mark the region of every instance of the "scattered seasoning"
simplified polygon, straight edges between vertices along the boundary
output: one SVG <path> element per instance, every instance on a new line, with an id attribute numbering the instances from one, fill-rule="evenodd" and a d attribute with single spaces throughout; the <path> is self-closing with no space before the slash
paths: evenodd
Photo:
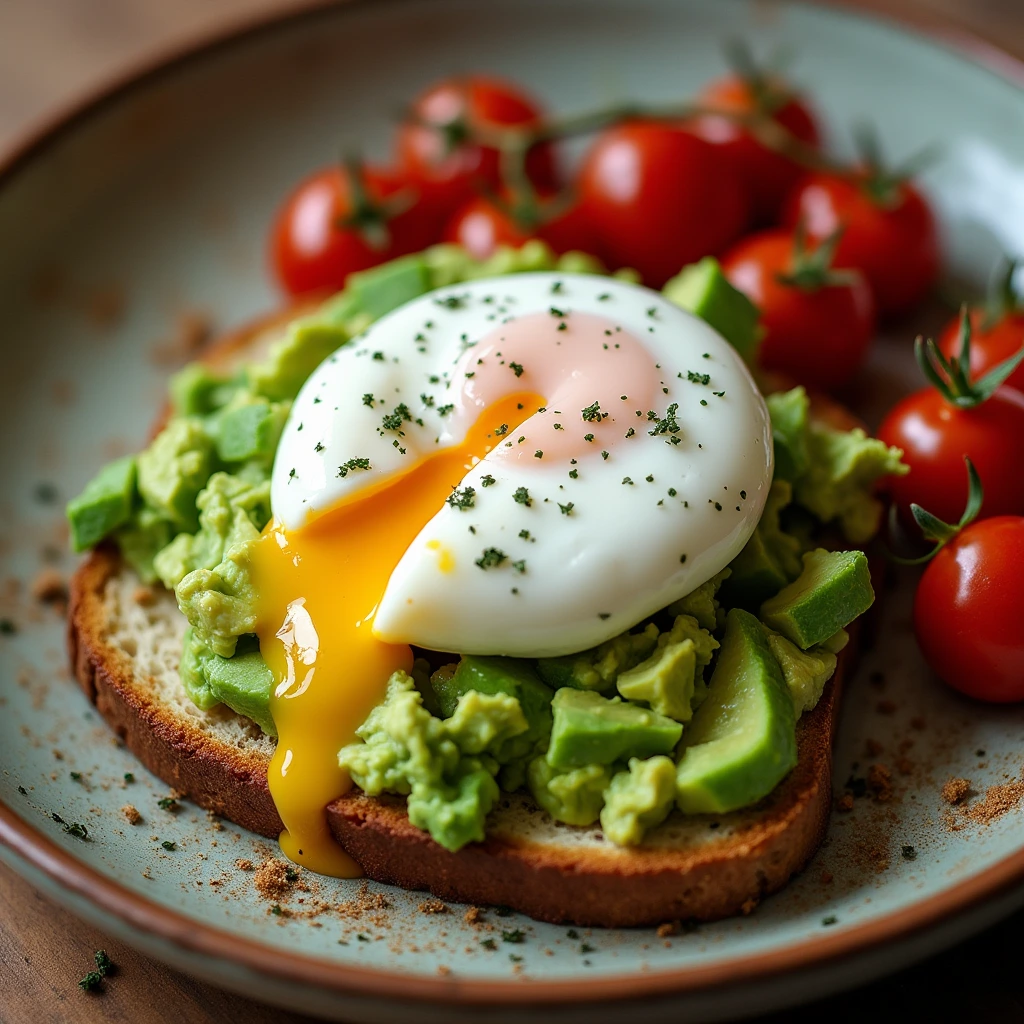
<path id="1" fill-rule="evenodd" d="M 572 479 L 577 479 L 579 474 L 578 473 L 578 469 L 574 468 L 569 471 L 569 477 Z"/>
<path id="2" fill-rule="evenodd" d="M 496 941 L 492 938 L 488 938 L 481 940 L 481 946 L 487 949 L 492 951 L 497 948 Z"/>
<path id="3" fill-rule="evenodd" d="M 669 497 L 676 497 L 678 492 L 675 488 L 669 488 L 667 492 Z"/>
<path id="4" fill-rule="evenodd" d="M 324 450 L 324 446 L 321 442 L 317 442 L 314 448 L 315 452 L 319 453 Z"/>
<path id="5" fill-rule="evenodd" d="M 611 613 L 605 612 L 598 613 L 598 618 L 603 621 L 607 620 L 611 617 Z"/>
<path id="6" fill-rule="evenodd" d="M 549 311 L 551 316 L 558 318 L 565 318 L 568 314 L 564 311 L 552 306 Z"/>
<path id="7" fill-rule="evenodd" d="M 509 428 L 507 424 L 504 423 L 495 429 L 494 433 L 498 436 L 503 436 L 507 434 Z"/>
<path id="8" fill-rule="evenodd" d="M 22 796 L 27 795 L 27 791 L 23 785 L 19 785 L 18 787 L 18 791 Z"/>
<path id="9" fill-rule="evenodd" d="M 522 486 L 517 488 L 513 495 L 514 501 L 527 507 L 531 507 L 532 501 L 527 488 Z"/>
<path id="10" fill-rule="evenodd" d="M 609 414 L 601 412 L 599 401 L 595 401 L 593 404 L 581 410 L 582 420 L 589 422 L 599 422 Z"/>
<path id="11" fill-rule="evenodd" d="M 601 453 L 602 459 L 606 461 L 609 457 L 610 453 L 608 451 L 604 450 Z"/>
<path id="12" fill-rule="evenodd" d="M 462 296 L 455 294 L 451 294 L 434 300 L 436 304 L 440 307 L 452 310 L 458 310 L 465 307 L 468 296 Z M 426 326 L 430 326 L 429 321 Z"/>
<path id="13" fill-rule="evenodd" d="M 584 435 L 584 440 L 587 442 L 593 442 L 596 436 L 592 433 L 588 433 Z"/>
<path id="14" fill-rule="evenodd" d="M 913 845 L 905 844 L 901 848 L 901 852 L 904 859 L 908 860 L 912 860 L 916 859 L 917 855 L 916 849 Z"/>
<path id="15" fill-rule="evenodd" d="M 949 804 L 954 805 L 961 803 L 968 795 L 971 789 L 971 784 L 968 780 L 961 778 L 950 778 L 943 786 L 941 792 L 941 796 L 944 801 Z"/>
<path id="16" fill-rule="evenodd" d="M 524 373 L 524 369 L 523 365 L 517 362 L 511 361 L 507 364 L 514 373 L 517 378 L 521 377 Z"/>
<path id="17" fill-rule="evenodd" d="M 446 500 L 449 505 L 464 511 L 475 507 L 475 490 L 472 486 L 467 486 L 461 489 L 455 488 L 452 493 Z"/>
<path id="18" fill-rule="evenodd" d="M 521 929 L 514 929 L 507 931 L 503 930 L 501 933 L 502 940 L 507 943 L 520 944 L 524 942 L 525 934 Z"/>
<path id="19" fill-rule="evenodd" d="M 621 483 L 624 485 L 634 485 L 632 480 L 628 475 L 622 479 Z"/>
<path id="20" fill-rule="evenodd" d="M 645 477 L 646 482 L 652 483 L 654 482 L 654 478 L 652 474 L 650 474 Z"/>
<path id="21" fill-rule="evenodd" d="M 684 564 L 685 563 L 687 559 L 687 555 L 685 553 L 680 556 L 679 562 L 680 560 L 680 564 Z"/>
<path id="22" fill-rule="evenodd" d="M 82 774 L 77 771 L 71 771 L 69 774 L 71 779 L 75 781 L 80 781 L 82 778 Z"/>
<path id="23" fill-rule="evenodd" d="M 374 397 L 372 393 L 365 393 L 362 397 L 362 405 L 372 408 L 374 407 L 375 401 Z"/>
<path id="24" fill-rule="evenodd" d="M 369 470 L 371 466 L 369 459 L 365 457 L 358 457 L 347 460 L 347 462 L 339 466 L 337 476 L 344 479 L 351 472 L 358 470 Z"/>
<path id="25" fill-rule="evenodd" d="M 580 954 L 588 954 L 596 951 L 596 948 L 585 942 L 580 945 Z"/>
<path id="26" fill-rule="evenodd" d="M 627 439 L 634 436 L 636 432 L 634 428 L 630 427 L 627 431 L 625 435 L 624 435 Z"/>
<path id="27" fill-rule="evenodd" d="M 126 804 L 121 808 L 121 812 L 130 825 L 138 825 L 142 820 L 142 815 L 133 804 Z"/>
<path id="28" fill-rule="evenodd" d="M 166 840 L 161 843 L 162 848 L 167 851 L 173 851 L 177 849 L 175 841 L 166 841 Z"/>
<path id="29" fill-rule="evenodd" d="M 562 292 L 563 288 L 563 283 L 560 281 L 555 281 L 552 285 L 550 290 L 552 294 L 558 294 Z"/>
<path id="30" fill-rule="evenodd" d="M 89 971 L 78 983 L 79 987 L 84 991 L 89 992 L 95 992 L 101 990 L 103 979 L 103 975 L 97 971 Z"/>
<path id="31" fill-rule="evenodd" d="M 269 909 L 270 913 L 275 916 L 283 916 L 283 909 L 279 903 L 274 903 Z"/>
<path id="32" fill-rule="evenodd" d="M 133 773 L 129 772 L 125 772 L 123 777 L 125 782 L 130 784 L 135 781 Z"/>
<path id="33" fill-rule="evenodd" d="M 564 505 L 560 503 L 558 504 L 562 514 L 567 516 L 571 515 L 574 508 L 574 502 L 570 502 Z"/>
<path id="34" fill-rule="evenodd" d="M 0 634 L 5 635 L 12 635 L 16 633 L 16 627 L 13 621 L 8 618 L 2 618 L 0 621 Z"/>
<path id="35" fill-rule="evenodd" d="M 450 414 L 454 409 L 454 404 L 445 404 L 437 407 L 437 412 L 439 416 L 444 417 Z"/>
<path id="36" fill-rule="evenodd" d="M 494 477 L 490 474 L 487 474 L 481 478 L 480 482 L 482 487 L 488 487 L 492 485 L 496 482 Z"/>
<path id="37" fill-rule="evenodd" d="M 507 560 L 508 556 L 498 548 L 491 547 L 484 550 L 481 557 L 474 561 L 476 565 L 485 570 L 490 568 L 499 566 Z"/>
<path id="38" fill-rule="evenodd" d="M 523 961 L 523 956 L 511 953 L 510 952 L 509 957 L 510 961 L 514 963 L 519 963 Z"/>
<path id="39" fill-rule="evenodd" d="M 536 450 L 534 454 L 534 458 L 542 459 L 544 454 L 542 450 Z"/>
<path id="40" fill-rule="evenodd" d="M 169 796 L 158 799 L 158 806 L 162 809 L 171 812 L 177 811 L 179 806 L 177 798 L 170 796 Z"/>
<path id="41" fill-rule="evenodd" d="M 687 380 L 692 383 L 707 386 L 710 382 L 710 374 L 702 373 L 698 373 L 689 369 L 687 372 Z"/>
<path id="42" fill-rule="evenodd" d="M 518 535 L 520 539 L 528 540 L 532 540 L 532 538 L 529 530 L 521 529 Z"/>
<path id="43" fill-rule="evenodd" d="M 85 825 L 78 822 L 67 823 L 62 817 L 53 811 L 51 815 L 52 820 L 61 825 L 63 832 L 70 835 L 83 840 L 88 839 L 88 831 Z"/>
<path id="44" fill-rule="evenodd" d="M 574 940 L 578 939 L 579 935 L 576 929 L 568 929 L 566 934 L 569 939 Z"/>
<path id="45" fill-rule="evenodd" d="M 110 973 L 114 966 L 112 961 L 104 949 L 94 951 L 94 960 L 98 972 L 101 976 L 105 976 Z"/>
<path id="46" fill-rule="evenodd" d="M 372 359 L 376 361 L 384 361 L 385 355 L 383 351 L 375 351 L 372 355 Z M 320 399 L 315 399 L 314 402 L 316 403 Z"/>
<path id="47" fill-rule="evenodd" d="M 526 562 L 524 558 L 520 560 L 514 561 L 511 564 L 513 569 L 519 573 L 523 575 L 526 571 Z"/>
<path id="48" fill-rule="evenodd" d="M 822 919 L 822 926 L 828 927 L 834 925 L 838 923 L 838 918 L 834 915 L 829 915 Z"/>

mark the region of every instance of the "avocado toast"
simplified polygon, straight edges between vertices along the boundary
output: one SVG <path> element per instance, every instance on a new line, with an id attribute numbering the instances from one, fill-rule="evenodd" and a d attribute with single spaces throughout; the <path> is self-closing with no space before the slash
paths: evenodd
<path id="1" fill-rule="evenodd" d="M 847 644 L 843 628 L 872 602 L 866 560 L 860 552 L 830 552 L 818 547 L 821 528 L 801 514 L 801 541 L 777 543 L 779 509 L 792 496 L 786 476 L 777 477 L 775 506 L 732 565 L 671 614 L 626 635 L 615 671 L 601 676 L 595 651 L 519 664 L 507 659 L 437 657 L 414 679 L 391 680 L 378 733 L 393 747 L 411 744 L 387 720 L 386 708 L 402 708 L 437 735 L 481 694 L 530 711 L 522 687 L 547 695 L 546 721 L 528 755 L 503 760 L 517 770 L 498 797 L 473 805 L 469 832 L 444 830 L 445 813 L 411 822 L 400 794 L 422 783 L 409 759 L 399 767 L 411 782 L 375 782 L 359 741 L 342 749 L 342 759 L 361 788 L 330 803 L 327 820 L 336 839 L 369 876 L 454 899 L 510 905 L 543 919 L 612 926 L 725 916 L 778 888 L 808 860 L 822 837 L 830 801 L 830 750 L 840 682 L 857 644 Z M 178 672 L 186 623 L 169 591 L 139 578 L 112 547 L 100 547 L 74 580 L 69 628 L 76 675 L 103 714 L 150 769 L 200 804 L 264 835 L 277 836 L 283 828 L 266 780 L 275 740 L 255 722 L 268 720 L 259 653 L 241 642 L 232 657 L 202 656 L 199 673 L 207 689 L 229 686 L 201 711 Z M 863 540 L 874 530 L 878 511 L 868 493 L 873 478 L 898 469 L 898 457 L 874 443 L 868 472 L 861 467 L 860 434 L 842 455 L 848 462 L 820 486 L 831 502 L 820 521 L 840 520 Z M 792 391 L 772 404 L 778 470 L 805 481 L 808 456 L 807 398 Z M 279 337 L 282 316 L 213 350 L 205 370 L 215 374 L 259 359 L 267 343 Z M 816 445 L 837 447 L 854 421 L 836 405 L 815 401 L 811 417 L 819 426 Z M 403 301 L 393 270 L 384 305 Z M 468 760 L 474 751 L 464 744 L 455 755 Z M 372 738 L 371 715 L 358 735 Z M 471 831 L 486 814 L 486 835 Z M 87 521 L 93 506 L 86 503 L 78 512 Z"/>

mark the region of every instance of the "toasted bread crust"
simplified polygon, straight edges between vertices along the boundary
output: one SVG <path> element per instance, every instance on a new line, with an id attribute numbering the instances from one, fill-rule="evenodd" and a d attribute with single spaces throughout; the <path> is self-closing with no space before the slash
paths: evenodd
<path id="1" fill-rule="evenodd" d="M 459 902 L 508 906 L 541 920 L 610 927 L 647 925 L 674 920 L 711 920 L 750 910 L 761 898 L 781 888 L 813 855 L 825 834 L 831 803 L 831 753 L 842 687 L 857 654 L 856 628 L 819 703 L 798 724 L 798 765 L 774 791 L 755 809 L 706 819 L 709 838 L 693 844 L 649 844 L 627 851 L 608 844 L 560 842 L 538 842 L 517 836 L 499 808 L 486 840 L 452 854 L 410 823 L 401 798 L 370 798 L 356 791 L 335 801 L 326 810 L 335 837 L 370 878 Z M 140 675 L 131 655 L 112 641 L 104 592 L 113 578 L 128 571 L 115 548 L 103 546 L 92 553 L 72 578 L 68 625 L 69 650 L 75 678 L 114 731 L 148 769 L 198 805 L 261 835 L 277 838 L 283 827 L 267 786 L 268 757 L 264 750 L 247 750 L 225 741 L 160 701 L 151 682 Z M 234 333 L 212 347 L 203 359 L 212 365 L 230 366 L 265 341 L 268 331 L 306 310 L 297 306 Z M 814 396 L 814 415 L 842 430 L 859 422 L 838 403 Z M 520 797 L 505 799 L 506 808 Z"/>

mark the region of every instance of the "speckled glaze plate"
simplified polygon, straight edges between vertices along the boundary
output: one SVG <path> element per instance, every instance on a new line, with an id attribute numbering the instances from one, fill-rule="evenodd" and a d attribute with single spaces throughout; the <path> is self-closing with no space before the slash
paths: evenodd
<path id="1" fill-rule="evenodd" d="M 799 55 L 793 73 L 811 90 L 836 137 L 856 119 L 870 117 L 896 159 L 938 139 L 946 150 L 925 181 L 942 215 L 950 276 L 980 284 L 1000 251 L 1024 252 L 1024 77 L 1010 58 L 916 35 L 847 13 L 803 6 L 686 0 L 378 0 L 309 10 L 234 33 L 135 75 L 32 137 L 0 167 L 0 317 L 4 372 L 0 377 L 0 619 L 0 699 L 0 858 L 82 916 L 171 964 L 231 988 L 297 1009 L 345 1020 L 478 1020 L 621 1021 L 643 1008 L 686 1013 L 686 1020 L 719 1019 L 807 999 L 894 969 L 968 935 L 1024 902 L 1024 806 L 986 815 L 1022 774 L 1024 709 L 976 707 L 939 686 L 924 669 L 909 633 L 913 576 L 894 579 L 869 650 L 847 693 L 836 755 L 836 789 L 882 763 L 893 785 L 835 815 L 827 841 L 806 872 L 748 916 L 681 932 L 573 930 L 488 912 L 474 923 L 460 906 L 428 914 L 422 895 L 308 877 L 286 897 L 264 898 L 238 860 L 263 863 L 273 845 L 182 804 L 176 812 L 159 807 L 168 790 L 118 744 L 69 678 L 60 615 L 31 594 L 42 569 L 71 572 L 60 508 L 102 461 L 142 442 L 175 356 L 207 325 L 218 330 L 273 307 L 276 298 L 264 264 L 264 236 L 273 208 L 291 184 L 354 140 L 383 157 L 393 113 L 435 75 L 482 68 L 523 80 L 560 110 L 628 96 L 659 100 L 685 95 L 720 70 L 719 41 L 740 32 L 764 49 L 783 43 Z M 919 319 L 884 339 L 850 399 L 870 420 L 913 380 L 908 341 L 925 322 Z M 952 775 L 969 779 L 976 796 L 956 809 L 943 802 L 939 790 Z M 143 822 L 131 827 L 119 810 L 130 802 Z M 86 840 L 66 831 L 60 821 L 86 825 Z"/>

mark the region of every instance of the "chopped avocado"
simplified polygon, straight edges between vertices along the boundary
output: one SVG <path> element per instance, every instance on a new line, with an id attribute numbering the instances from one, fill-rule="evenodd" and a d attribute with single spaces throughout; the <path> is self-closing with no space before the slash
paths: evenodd
<path id="1" fill-rule="evenodd" d="M 508 749 L 509 741 L 528 732 L 529 726 L 518 699 L 505 692 L 484 693 L 474 690 L 470 690 L 460 695 L 454 713 L 444 721 L 446 732 L 456 743 L 462 753 L 475 755 L 487 752 L 500 761 L 509 759 L 499 756 L 499 752 Z"/>
<path id="2" fill-rule="evenodd" d="M 377 319 L 430 290 L 430 283 L 427 266 L 421 254 L 414 254 L 393 260 L 368 270 L 351 274 L 347 281 L 347 286 L 362 311 Z"/>
<path id="3" fill-rule="evenodd" d="M 203 363 L 195 362 L 186 366 L 171 378 L 169 389 L 175 416 L 203 416 L 211 414 L 226 404 L 240 386 L 239 382 L 213 373 Z"/>
<path id="4" fill-rule="evenodd" d="M 775 460 L 775 479 L 793 482 L 800 478 L 807 471 L 810 461 L 808 436 L 810 401 L 803 386 L 783 392 L 777 392 L 767 396 L 766 401 L 772 424 Z"/>
<path id="5" fill-rule="evenodd" d="M 670 631 L 661 634 L 655 653 L 641 664 L 619 675 L 616 684 L 619 693 L 627 700 L 644 702 L 657 712 L 680 722 L 690 721 L 694 707 L 704 699 L 706 691 L 703 681 L 703 672 L 718 644 L 707 629 L 701 627 L 692 615 L 678 615 Z"/>
<path id="6" fill-rule="evenodd" d="M 810 460 L 808 471 L 794 485 L 794 499 L 823 522 L 837 521 L 849 541 L 856 544 L 865 543 L 876 533 L 880 525 L 883 511 L 882 503 L 873 496 L 874 484 L 885 475 L 904 475 L 910 470 L 901 460 L 902 452 L 866 435 L 860 428 L 843 432 L 812 423 L 808 437 Z"/>
<path id="7" fill-rule="evenodd" d="M 553 767 L 565 769 L 591 764 L 609 764 L 632 756 L 643 757 L 670 752 L 678 742 L 682 731 L 680 724 L 664 716 L 617 698 L 607 699 L 596 693 L 566 687 L 556 691 L 552 704 L 553 722 L 547 759 Z"/>
<path id="8" fill-rule="evenodd" d="M 123 557 L 145 583 L 153 583 L 160 577 L 155 564 L 157 556 L 173 540 L 174 525 L 159 512 L 144 506 L 123 526 L 117 529 L 113 534 Z"/>
<path id="9" fill-rule="evenodd" d="M 568 686 L 583 690 L 607 691 L 613 688 L 620 673 L 633 667 L 649 657 L 656 647 L 659 631 L 653 623 L 649 623 L 641 632 L 622 634 L 593 648 L 576 654 L 538 659 L 537 668 L 542 679 L 552 687 Z"/>
<path id="10" fill-rule="evenodd" d="M 257 399 L 234 405 L 226 410 L 217 420 L 215 435 L 217 454 L 223 462 L 263 461 L 269 465 L 273 462 L 279 439 L 289 412 L 290 403 L 272 403 L 265 400 Z"/>
<path id="11" fill-rule="evenodd" d="M 590 764 L 567 770 L 554 769 L 542 754 L 529 762 L 527 780 L 530 791 L 539 806 L 558 821 L 577 826 L 589 826 L 597 820 L 604 802 L 604 792 L 612 780 L 613 768 L 606 765 Z"/>
<path id="12" fill-rule="evenodd" d="M 676 801 L 683 813 L 723 813 L 748 806 L 769 794 L 797 761 L 794 706 L 781 669 L 769 647 L 763 627 L 753 615 L 739 608 L 728 612 L 723 643 L 709 687 L 708 696 L 688 726 L 685 744 L 677 767 Z"/>
<path id="13" fill-rule="evenodd" d="M 258 642 L 255 637 L 245 637 L 239 644 L 235 654 L 230 658 L 221 658 L 195 637 L 193 630 L 189 629 L 185 635 L 181 666 L 181 677 L 186 691 L 197 707 L 207 711 L 221 702 L 237 713 L 255 722 L 267 735 L 276 736 L 276 730 L 270 712 L 270 696 L 273 685 L 273 675 L 260 654 Z"/>
<path id="14" fill-rule="evenodd" d="M 687 595 L 669 605 L 664 611 L 671 616 L 687 615 L 696 619 L 699 626 L 708 631 L 712 631 L 724 625 L 724 613 L 717 598 L 718 591 L 733 572 L 732 567 L 726 567 Z"/>
<path id="15" fill-rule="evenodd" d="M 703 319 L 734 347 L 744 360 L 750 361 L 754 359 L 759 339 L 759 311 L 746 295 L 734 287 L 726 277 L 716 259 L 709 256 L 686 267 L 676 276 L 664 285 L 663 294 L 673 303 Z"/>
<path id="16" fill-rule="evenodd" d="M 134 456 L 125 456 L 106 465 L 88 483 L 79 496 L 71 500 L 66 507 L 73 547 L 76 553 L 94 546 L 129 519 L 133 510 L 137 473 L 137 464 Z"/>
<path id="17" fill-rule="evenodd" d="M 353 321 L 368 319 L 362 311 L 360 304 L 351 290 L 347 288 L 325 300 L 323 304 L 317 309 L 315 316 L 318 321 L 329 326 L 344 329 L 348 335 L 353 336 L 364 328 L 360 325 L 356 331 L 352 329 Z"/>
<path id="18" fill-rule="evenodd" d="M 803 650 L 828 639 L 869 608 L 874 599 L 867 556 L 860 550 L 833 552 L 817 549 L 803 555 L 803 570 L 798 578 L 761 605 L 760 616 L 767 626 L 786 637 Z"/>
<path id="19" fill-rule="evenodd" d="M 781 668 L 788 688 L 792 696 L 797 717 L 815 707 L 821 697 L 825 684 L 834 673 L 837 662 L 836 654 L 819 645 L 803 652 L 787 638 L 767 630 L 768 644 Z"/>
<path id="20" fill-rule="evenodd" d="M 832 636 L 820 642 L 818 646 L 837 655 L 848 645 L 850 638 L 849 633 L 844 629 L 840 629 Z"/>
<path id="21" fill-rule="evenodd" d="M 628 770 L 616 773 L 604 795 L 604 807 L 600 814 L 601 827 L 606 836 L 618 845 L 639 845 L 647 830 L 662 823 L 672 809 L 676 788 L 676 766 L 670 757 L 658 756 L 643 760 L 634 757 L 629 760 Z"/>
<path id="22" fill-rule="evenodd" d="M 314 317 L 307 317 L 290 323 L 284 338 L 271 346 L 268 356 L 262 362 L 248 366 L 249 385 L 254 393 L 274 401 L 290 400 L 295 398 L 305 381 L 324 359 L 346 342 L 349 336 L 343 328 L 329 323 L 325 323 Z"/>
<path id="23" fill-rule="evenodd" d="M 792 488 L 788 481 L 776 478 L 772 483 L 761 518 L 746 545 L 730 564 L 732 572 L 723 587 L 723 597 L 729 605 L 754 609 L 798 576 L 802 568 L 800 540 L 780 527 L 780 512 L 791 502 Z"/>
<path id="24" fill-rule="evenodd" d="M 435 841 L 453 852 L 471 841 L 484 839 L 484 820 L 500 793 L 492 775 L 498 764 L 491 758 L 465 754 L 449 732 L 448 723 L 432 716 L 422 705 L 422 698 L 412 678 L 403 672 L 396 672 L 389 681 L 385 700 L 374 708 L 357 733 L 361 740 L 344 746 L 339 753 L 339 765 L 350 772 L 353 781 L 369 795 L 391 792 L 408 795 L 407 808 L 411 824 L 428 831 Z M 474 716 L 483 707 L 478 704 Z M 466 734 L 476 736 L 475 729 Z"/>
<path id="25" fill-rule="evenodd" d="M 138 489 L 147 505 L 163 514 L 180 530 L 191 533 L 198 529 L 197 496 L 209 478 L 212 464 L 213 446 L 200 421 L 190 418 L 172 419 L 138 457 Z"/>

